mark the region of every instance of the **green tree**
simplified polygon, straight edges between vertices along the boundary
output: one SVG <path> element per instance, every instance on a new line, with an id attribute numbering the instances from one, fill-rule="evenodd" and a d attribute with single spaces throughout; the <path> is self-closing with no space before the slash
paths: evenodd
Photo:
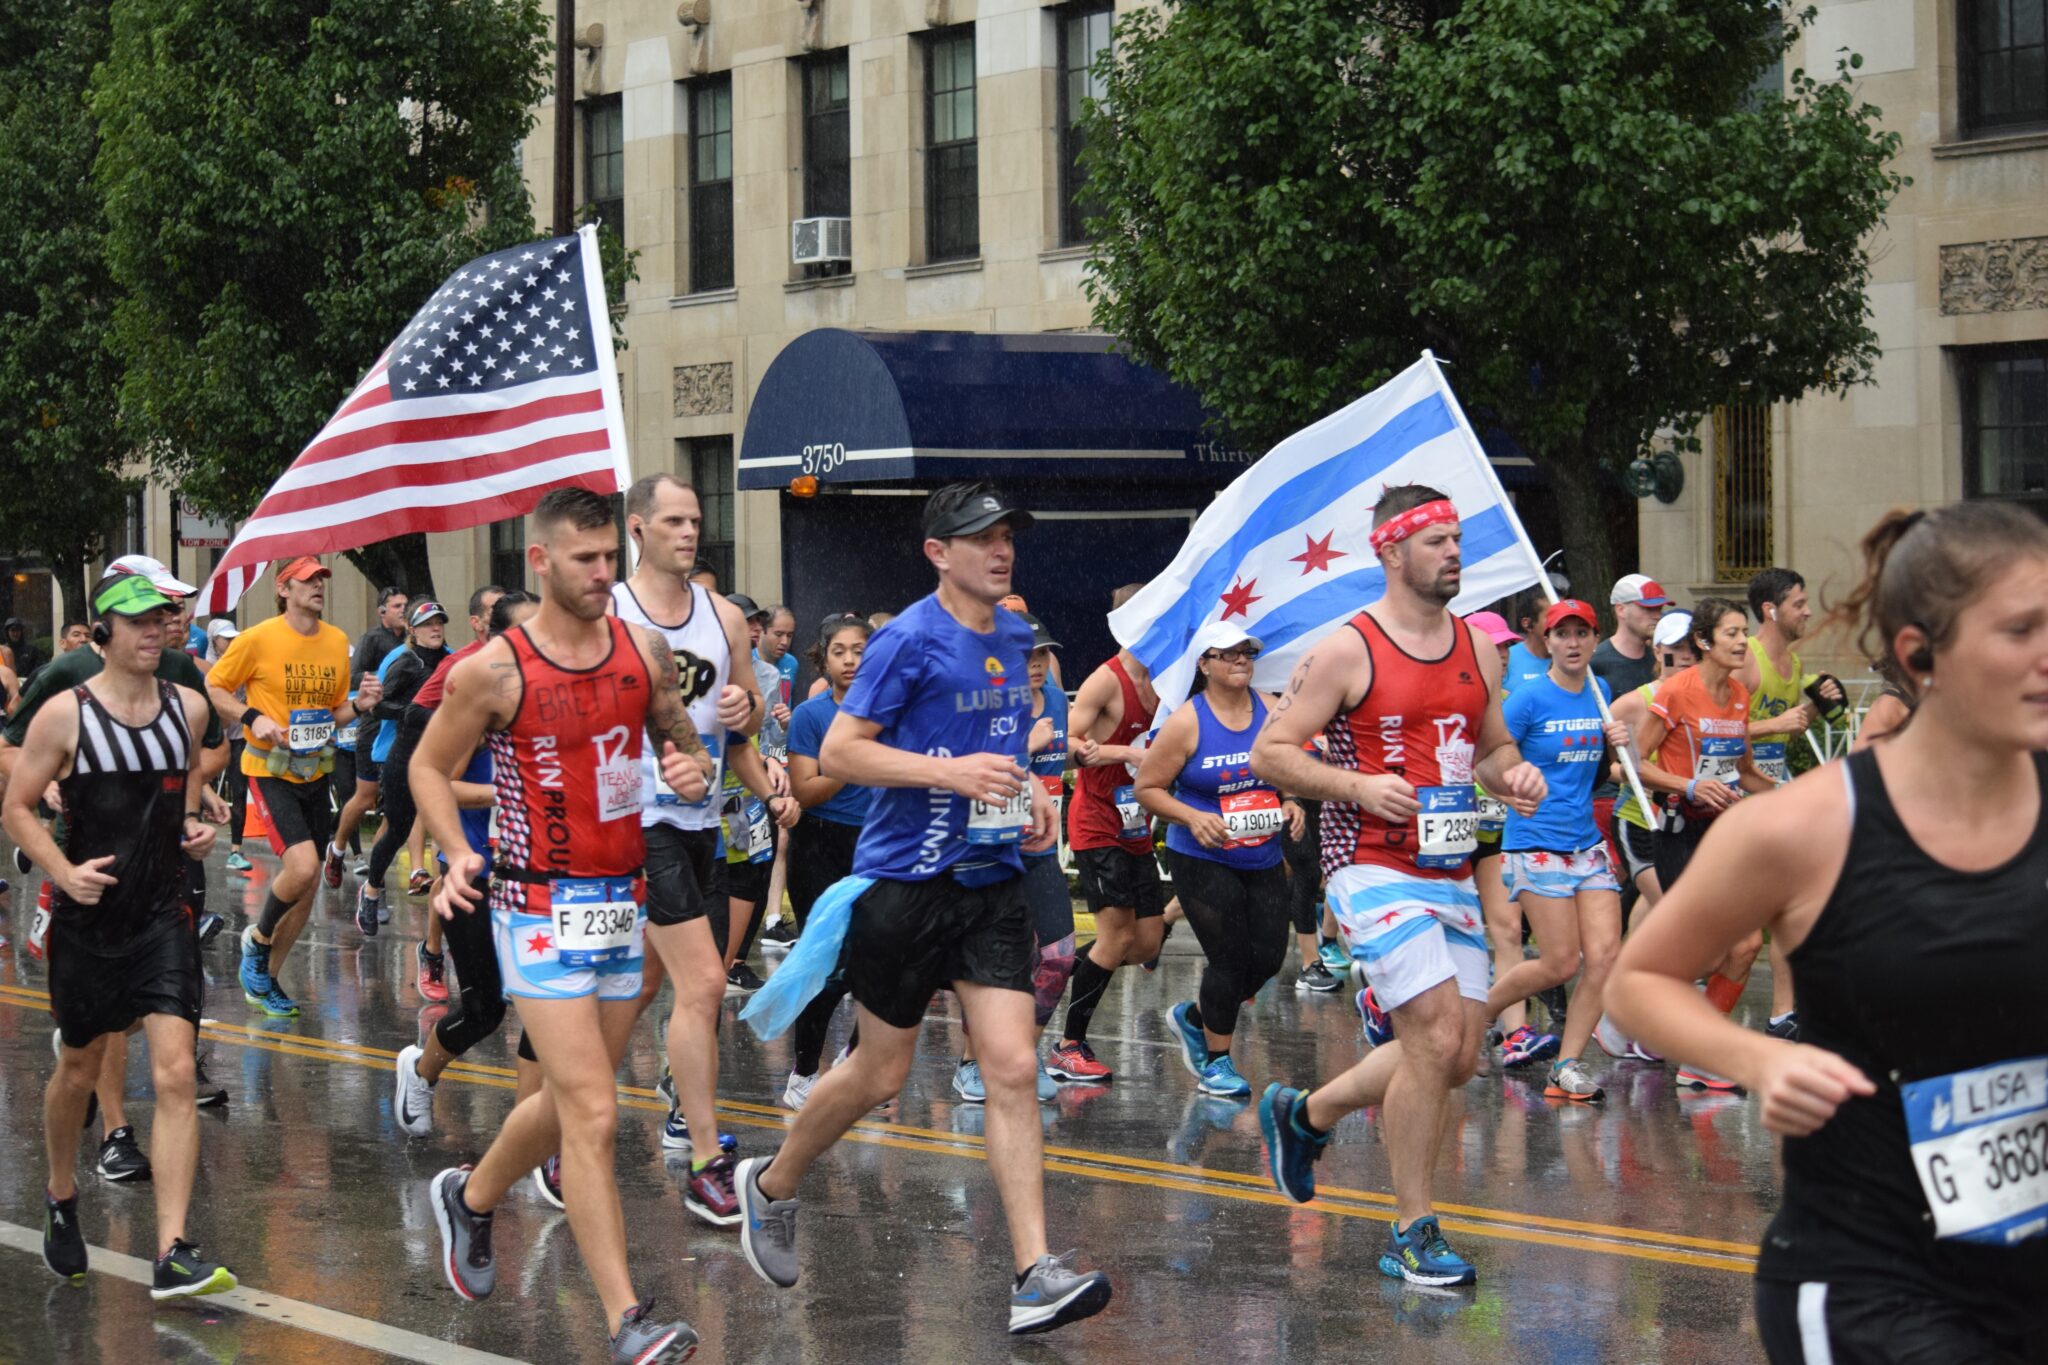
<path id="1" fill-rule="evenodd" d="M 0 11 L 0 203 L 8 206 L 0 221 L 0 468 L 0 537 L 48 563 L 62 590 L 67 620 L 85 619 L 87 603 L 84 573 L 133 484 L 122 475 L 124 443 L 115 418 L 119 369 L 106 344 L 116 292 L 105 267 L 104 216 L 90 177 L 98 139 L 86 103 L 90 74 L 107 48 L 107 6 L 71 0 L 13 0 Z"/>
<path id="2" fill-rule="evenodd" d="M 1092 294 L 1096 322 L 1203 395 L 1241 444 L 1264 446 L 1373 387 L 1432 347 L 1477 423 L 1496 421 L 1528 451 L 1556 490 L 1569 572 L 1582 585 L 1612 581 L 1612 530 L 1600 515 L 1600 466 L 1624 466 L 1666 429 L 1689 433 L 1717 402 L 1778 402 L 1867 380 L 1878 344 L 1866 322 L 1867 238 L 1903 181 L 1887 167 L 1898 145 L 1848 76 L 1861 59 L 1816 53 L 1826 78 L 1794 71 L 1785 98 L 1771 79 L 1808 12 L 1784 19 L 1777 5 L 1745 0 L 1185 0 L 1125 17 L 1105 66 L 1106 100 L 1090 113 L 1090 189 L 1099 199 Z"/>
<path id="3" fill-rule="evenodd" d="M 123 415 L 154 461 L 202 511 L 245 516 L 430 293 L 465 260 L 536 235 L 515 149 L 532 124 L 551 53 L 539 0 L 112 0 L 112 51 L 96 77 L 93 109 L 102 124 L 96 179 L 105 194 L 110 266 L 126 294 L 116 306 L 112 344 L 125 363 Z M 420 593 L 432 591 L 424 538 L 413 534 L 348 552 L 366 576 Z"/>

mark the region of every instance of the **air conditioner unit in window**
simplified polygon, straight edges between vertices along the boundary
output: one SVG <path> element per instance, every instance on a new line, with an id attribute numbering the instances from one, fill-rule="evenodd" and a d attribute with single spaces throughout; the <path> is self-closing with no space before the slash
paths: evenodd
<path id="1" fill-rule="evenodd" d="M 798 265 L 820 264 L 830 262 L 851 262 L 851 219 L 844 217 L 815 217 L 794 220 L 792 224 L 792 261 Z"/>

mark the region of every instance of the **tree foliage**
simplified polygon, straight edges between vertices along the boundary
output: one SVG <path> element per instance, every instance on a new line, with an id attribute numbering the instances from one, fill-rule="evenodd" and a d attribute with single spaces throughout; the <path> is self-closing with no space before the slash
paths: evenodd
<path id="1" fill-rule="evenodd" d="M 535 235 L 516 151 L 545 92 L 550 48 L 539 0 L 113 0 L 111 54 L 96 78 L 93 109 L 103 127 L 96 177 L 105 197 L 110 265 L 125 294 L 114 309 L 112 344 L 124 363 L 123 414 L 157 466 L 204 511 L 245 516 L 417 308 L 463 261 Z M 431 589 L 423 537 L 414 534 L 350 553 L 367 575 L 421 593 Z"/>
<path id="2" fill-rule="evenodd" d="M 84 619 L 84 566 L 101 551 L 104 532 L 117 521 L 131 482 L 123 477 L 123 438 L 115 416 L 119 368 L 106 346 L 115 292 L 105 267 L 103 215 L 90 176 L 98 140 L 86 104 L 91 70 L 107 51 L 106 5 L 63 0 L 12 0 L 0 12 L 0 203 L 8 206 L 0 221 L 0 525 L 10 546 L 34 553 L 51 567 L 64 592 L 67 619 Z"/>
<path id="3" fill-rule="evenodd" d="M 1475 418 L 1495 420 L 1533 456 L 1558 494 L 1569 568 L 1581 584 L 1611 581 L 1612 549 L 1597 517 L 1600 464 L 1625 465 L 1664 431 L 1690 432 L 1715 403 L 1781 401 L 1866 380 L 1878 349 L 1866 319 L 1867 237 L 1903 181 L 1887 167 L 1899 141 L 1858 96 L 1849 69 L 1792 73 L 1787 97 L 1761 89 L 1811 11 L 1785 19 L 1776 5 L 1744 0 L 1181 0 L 1124 17 L 1106 65 L 1106 99 L 1089 113 L 1096 321 L 1205 397 L 1242 444 L 1266 445 L 1376 385 L 1432 347 Z"/>

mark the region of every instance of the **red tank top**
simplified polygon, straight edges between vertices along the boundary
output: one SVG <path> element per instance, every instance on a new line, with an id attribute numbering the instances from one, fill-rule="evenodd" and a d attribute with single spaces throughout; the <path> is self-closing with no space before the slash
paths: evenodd
<path id="1" fill-rule="evenodd" d="M 1117 846 L 1135 854 L 1149 853 L 1152 847 L 1149 818 L 1144 816 L 1133 795 L 1134 777 L 1126 764 L 1077 769 L 1074 800 L 1069 819 L 1069 842 L 1076 851 Z M 1123 719 L 1104 743 L 1124 746 L 1150 729 L 1152 716 L 1118 657 L 1113 656 L 1106 665 L 1120 683 Z M 1144 826 L 1137 834 L 1125 835 L 1126 817 Z M 1077 746 L 1083 736 L 1069 735 L 1069 746 Z"/>
<path id="2" fill-rule="evenodd" d="M 494 892 L 526 899 L 530 913 L 547 913 L 547 878 L 638 876 L 646 855 L 641 823 L 641 754 L 653 683 L 629 626 L 615 617 L 605 617 L 612 643 L 605 660 L 590 669 L 565 669 L 538 652 L 524 626 L 504 636 L 520 673 L 523 696 L 509 726 L 489 734 L 500 826 Z"/>
<path id="3" fill-rule="evenodd" d="M 1369 613 L 1361 612 L 1346 624 L 1363 639 L 1371 666 L 1371 683 L 1359 706 L 1333 719 L 1326 729 L 1328 763 L 1368 775 L 1399 774 L 1414 788 L 1472 788 L 1476 741 L 1489 698 L 1468 627 L 1457 619 L 1450 651 L 1438 660 L 1421 660 L 1410 655 L 1391 639 Z M 1447 868 L 1417 866 L 1418 834 L 1415 822 L 1393 826 L 1348 801 L 1325 801 L 1321 817 L 1323 865 L 1327 873 L 1348 865 L 1377 865 L 1424 878 L 1458 878 L 1467 874 L 1469 863 Z"/>

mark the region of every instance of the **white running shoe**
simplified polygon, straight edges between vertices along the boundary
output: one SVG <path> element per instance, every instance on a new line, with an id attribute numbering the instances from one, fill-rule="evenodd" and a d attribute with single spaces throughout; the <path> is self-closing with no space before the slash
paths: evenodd
<path id="1" fill-rule="evenodd" d="M 1629 1057 L 1632 1042 L 1611 1021 L 1604 1013 L 1593 1033 L 1594 1040 L 1607 1056 L 1617 1061 Z"/>
<path id="2" fill-rule="evenodd" d="M 792 1111 L 801 1111 L 817 1081 L 816 1074 L 804 1076 L 792 1071 L 789 1076 L 782 1095 L 782 1103 Z"/>
<path id="3" fill-rule="evenodd" d="M 403 1049 L 395 1059 L 394 1115 L 401 1129 L 410 1136 L 425 1137 L 433 1132 L 432 1098 L 434 1089 L 418 1073 L 418 1064 L 424 1053 L 418 1045 L 412 1045 Z"/>

